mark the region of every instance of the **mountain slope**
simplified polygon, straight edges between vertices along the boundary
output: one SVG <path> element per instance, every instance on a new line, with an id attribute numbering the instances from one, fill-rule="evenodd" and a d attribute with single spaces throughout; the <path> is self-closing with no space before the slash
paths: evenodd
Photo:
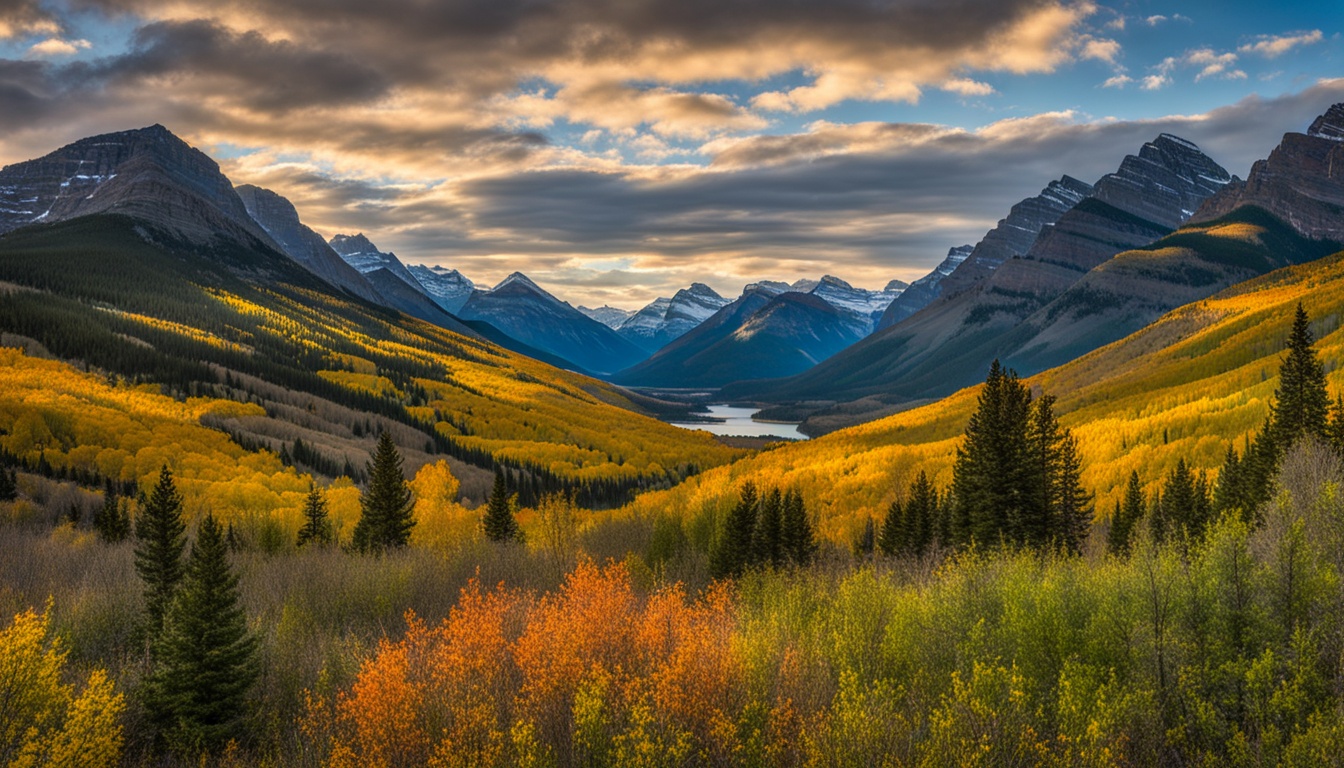
<path id="1" fill-rule="evenodd" d="M 1227 173 L 1186 141 L 1163 134 L 1123 161 L 1117 171 L 1100 179 L 1088 196 L 1042 230 L 1026 255 L 1005 261 L 972 286 L 945 296 L 902 322 L 879 331 L 810 372 L 784 382 L 741 385 L 727 390 L 726 397 L 754 397 L 775 402 L 828 400 L 847 401 L 880 394 L 882 402 L 890 404 L 946 395 L 977 380 L 991 359 L 1011 355 L 1014 330 L 1036 312 L 1060 296 L 1094 268 L 1121 251 L 1151 243 L 1188 217 L 1196 206 L 1231 180 Z M 944 286 L 972 263 L 969 259 L 944 281 Z"/>
<path id="2" fill-rule="evenodd" d="M 367 274 L 381 268 L 385 268 L 417 290 L 423 290 L 418 281 L 407 268 L 393 253 L 380 251 L 364 234 L 360 233 L 352 236 L 338 234 L 332 237 L 328 244 L 344 261 L 362 274 Z"/>
<path id="3" fill-rule="evenodd" d="M 457 313 L 463 320 L 487 322 L 522 343 L 569 361 L 581 369 L 601 373 L 617 371 L 647 357 L 645 353 L 610 329 L 547 293 L 524 275 L 514 272 L 489 291 L 475 291 Z"/>
<path id="4" fill-rule="evenodd" d="M 435 266 L 415 265 L 408 268 L 408 270 L 429 296 L 443 309 L 456 315 L 475 289 L 473 282 L 456 270 Z"/>
<path id="5" fill-rule="evenodd" d="M 614 330 L 619 328 L 621 324 L 636 313 L 632 311 L 607 305 L 595 308 L 590 308 L 583 306 L 578 307 L 579 311 L 591 318 Z"/>
<path id="6" fill-rule="evenodd" d="M 1217 470 L 1229 443 L 1238 443 L 1263 425 L 1296 304 L 1300 301 L 1308 313 L 1333 394 L 1344 390 L 1344 251 L 1306 264 L 1285 268 L 1230 287 L 1217 295 L 1180 307 L 1137 332 L 1064 365 L 1028 378 L 1028 385 L 1058 397 L 1057 412 L 1078 439 L 1084 467 L 1083 484 L 1097 493 L 1097 509 L 1105 514 L 1120 497 L 1130 471 L 1138 471 L 1146 492 L 1152 493 L 1181 458 L 1197 469 Z M 890 502 L 923 470 L 940 487 L 949 484 L 956 447 L 980 393 L 978 386 L 959 391 L 944 399 L 808 441 L 787 445 L 701 475 L 670 491 L 640 496 L 633 510 L 679 509 L 722 514 L 734 503 L 741 483 L 749 478 L 759 485 L 800 489 L 810 509 L 818 510 L 821 531 L 837 541 L 849 541 L 871 517 L 881 518 Z"/>
<path id="7" fill-rule="evenodd" d="M 679 290 L 672 298 L 659 298 L 629 317 L 616 328 L 622 336 L 650 354 L 655 352 L 702 323 L 729 302 L 704 283 L 694 283 L 688 288 Z"/>

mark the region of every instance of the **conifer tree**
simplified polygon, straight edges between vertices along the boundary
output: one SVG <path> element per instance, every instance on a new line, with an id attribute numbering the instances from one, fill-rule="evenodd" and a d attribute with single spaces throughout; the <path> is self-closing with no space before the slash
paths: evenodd
<path id="1" fill-rule="evenodd" d="M 1045 547 L 1055 536 L 1066 542 L 1070 534 L 1063 532 L 1061 472 L 1063 434 L 1054 414 L 1054 396 L 1043 395 L 1032 403 L 1026 434 L 1028 471 L 1025 477 L 1024 497 L 1017 528 L 1012 538 L 1022 544 L 1039 549 Z"/>
<path id="2" fill-rule="evenodd" d="M 809 564 L 816 549 L 814 536 L 801 493 L 795 490 L 786 494 L 784 501 L 782 543 L 787 557 L 793 564 L 801 566 Z"/>
<path id="3" fill-rule="evenodd" d="M 876 550 L 877 540 L 875 523 L 873 517 L 868 517 L 865 521 L 865 526 L 854 542 L 853 547 L 856 557 L 863 559 L 869 559 Z"/>
<path id="4" fill-rule="evenodd" d="M 311 484 L 309 493 L 305 502 L 304 514 L 305 522 L 298 533 L 296 545 L 301 547 L 310 542 L 319 545 L 327 545 L 333 542 L 333 531 L 324 496 L 315 484 Z"/>
<path id="5" fill-rule="evenodd" d="M 144 596 L 148 631 L 151 639 L 158 637 L 162 631 L 165 615 L 183 574 L 183 554 L 186 542 L 185 525 L 182 519 L 182 497 L 177 491 L 171 470 L 164 464 L 153 491 L 141 506 L 137 517 L 136 532 L 138 543 L 135 553 L 135 569 L 145 585 Z"/>
<path id="6" fill-rule="evenodd" d="M 1113 518 L 1108 543 L 1111 553 L 1123 554 L 1128 552 L 1132 534 L 1136 525 L 1141 521 L 1146 512 L 1146 505 L 1139 477 L 1137 471 L 1132 471 L 1127 484 L 1124 499 L 1119 505 Z"/>
<path id="7" fill-rule="evenodd" d="M 1154 506 L 1152 520 L 1152 531 L 1155 539 L 1159 541 L 1172 536 L 1184 536 L 1196 539 L 1201 538 L 1209 518 L 1211 505 L 1208 498 L 1207 481 L 1201 472 L 1198 476 L 1192 472 L 1182 457 L 1167 479 L 1162 489 L 1160 499 Z"/>
<path id="8" fill-rule="evenodd" d="M 123 541 L 129 536 L 131 525 L 127 498 L 118 496 L 110 487 L 104 496 L 104 502 L 100 509 L 94 512 L 93 525 L 96 532 L 103 541 L 109 543 L 117 543 Z"/>
<path id="9" fill-rule="evenodd" d="M 1313 348 L 1313 337 L 1310 331 L 1306 312 L 1299 302 L 1287 344 L 1287 355 L 1280 367 L 1280 381 L 1271 410 L 1269 433 L 1280 456 L 1295 442 L 1308 434 L 1326 439 L 1330 403 L 1327 392 L 1324 368 Z"/>
<path id="10" fill-rule="evenodd" d="M 721 535 L 711 555 L 711 569 L 715 578 L 739 577 L 752 564 L 753 554 L 754 530 L 758 514 L 759 500 L 755 485 L 749 481 L 743 485 L 738 501 L 728 515 Z"/>
<path id="11" fill-rule="evenodd" d="M 1344 396 L 1338 396 L 1331 407 L 1325 436 L 1326 442 L 1339 454 L 1344 455 Z"/>
<path id="12" fill-rule="evenodd" d="M 783 564 L 782 534 L 783 502 L 781 492 L 776 488 L 762 498 L 759 508 L 758 517 L 753 533 L 753 563 L 776 568 Z"/>
<path id="13" fill-rule="evenodd" d="M 389 432 L 385 431 L 381 434 L 374 455 L 367 468 L 369 479 L 368 486 L 361 499 L 361 516 L 354 530 L 352 543 L 356 550 L 362 552 L 380 552 L 387 549 L 404 547 L 409 543 L 410 533 L 415 524 L 412 515 L 412 493 L 402 471 L 403 461 Z"/>
<path id="14" fill-rule="evenodd" d="M 16 475 L 13 471 L 0 466 L 0 502 L 4 502 L 15 501 L 18 497 L 17 480 Z"/>
<path id="15" fill-rule="evenodd" d="M 1076 439 L 1065 430 L 1058 444 L 1053 479 L 1057 484 L 1056 492 L 1057 510 L 1051 515 L 1059 542 L 1065 551 L 1075 554 L 1080 553 L 1095 514 L 1093 495 L 1082 488 L 1081 477 L 1082 468 Z"/>
<path id="16" fill-rule="evenodd" d="M 483 522 L 485 535 L 489 540 L 498 542 L 511 541 L 521 541 L 522 535 L 515 517 L 516 495 L 509 492 L 503 472 L 497 468 L 492 491 L 487 501 L 486 510 Z"/>
<path id="17" fill-rule="evenodd" d="M 907 532 L 906 506 L 899 497 L 891 502 L 878 535 L 877 544 L 879 551 L 885 556 L 894 556 L 905 553 L 909 548 Z"/>
<path id="18" fill-rule="evenodd" d="M 238 578 L 230 566 L 223 528 L 208 514 L 202 520 L 185 569 L 185 576 L 166 616 L 164 630 L 156 646 L 156 666 L 150 677 L 147 700 L 151 711 L 174 746 L 188 753 L 210 752 L 237 734 L 245 709 L 245 697 L 258 676 L 257 638 L 248 632 L 246 619 L 238 601 Z"/>
<path id="19" fill-rule="evenodd" d="M 1229 444 L 1222 467 L 1220 469 L 1214 489 L 1212 503 L 1214 509 L 1219 512 L 1234 512 L 1244 515 L 1247 510 L 1245 509 L 1244 470 L 1240 456 L 1233 445 Z"/>

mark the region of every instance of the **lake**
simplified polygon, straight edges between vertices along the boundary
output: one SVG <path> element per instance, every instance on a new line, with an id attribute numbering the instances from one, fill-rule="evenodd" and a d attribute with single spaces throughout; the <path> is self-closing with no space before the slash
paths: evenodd
<path id="1" fill-rule="evenodd" d="M 716 435 L 734 436 L 773 437 L 804 440 L 808 437 L 800 432 L 797 424 L 787 423 L 773 423 L 756 421 L 752 418 L 760 409 L 745 407 L 735 407 L 724 405 L 709 405 L 707 416 L 724 420 L 720 422 L 698 423 L 670 422 L 675 426 L 690 429 L 704 430 Z"/>

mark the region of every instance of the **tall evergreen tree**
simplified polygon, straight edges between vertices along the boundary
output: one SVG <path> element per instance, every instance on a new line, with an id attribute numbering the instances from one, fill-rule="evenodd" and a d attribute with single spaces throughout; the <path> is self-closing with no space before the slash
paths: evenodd
<path id="1" fill-rule="evenodd" d="M 359 552 L 379 552 L 387 549 L 404 547 L 409 543 L 410 533 L 415 524 L 412 514 L 412 493 L 402 471 L 403 460 L 389 432 L 385 431 L 381 435 L 374 455 L 367 468 L 369 479 L 368 486 L 361 499 L 361 516 L 353 532 L 353 546 Z"/>
<path id="2" fill-rule="evenodd" d="M 800 492 L 793 490 L 784 496 L 782 542 L 787 558 L 794 564 L 802 566 L 809 564 L 816 549 L 812 527 Z"/>
<path id="3" fill-rule="evenodd" d="M 334 535 L 324 496 L 315 484 L 311 484 L 309 493 L 305 501 L 304 514 L 305 521 L 298 533 L 296 545 L 301 547 L 310 542 L 317 545 L 327 545 L 333 542 Z"/>
<path id="4" fill-rule="evenodd" d="M 739 577 L 752 563 L 755 526 L 758 514 L 759 500 L 756 486 L 750 480 L 743 485 L 739 499 L 727 517 L 721 534 L 711 555 L 711 569 L 715 578 Z"/>
<path id="5" fill-rule="evenodd" d="M 1020 509 L 1020 518 L 1011 538 L 1022 544 L 1039 549 L 1046 547 L 1055 537 L 1065 542 L 1072 534 L 1061 530 L 1065 523 L 1062 516 L 1062 456 L 1064 435 L 1054 414 L 1054 396 L 1043 395 L 1032 403 L 1026 434 L 1027 451 L 1025 457 L 1028 471 L 1024 475 L 1023 502 Z"/>
<path id="6" fill-rule="evenodd" d="M 117 543 L 125 540 L 130 534 L 131 524 L 128 504 L 128 500 L 118 495 L 110 489 L 105 493 L 103 505 L 95 513 L 93 519 L 93 525 L 96 532 L 101 539 L 108 543 Z"/>
<path id="7" fill-rule="evenodd" d="M 175 747 L 192 753 L 211 751 L 237 735 L 245 709 L 245 697 L 258 676 L 257 638 L 248 632 L 246 619 L 238 601 L 238 578 L 231 569 L 223 528 L 208 514 L 199 527 L 187 564 L 181 587 L 166 616 L 164 630 L 157 645 L 156 665 L 149 681 L 148 702 L 153 713 Z"/>
<path id="8" fill-rule="evenodd" d="M 1146 513 L 1146 503 L 1137 471 L 1132 471 L 1127 484 L 1123 502 L 1121 502 L 1113 519 L 1108 542 L 1110 552 L 1117 554 L 1123 554 L 1128 552 L 1133 531 Z"/>
<path id="9" fill-rule="evenodd" d="M 1059 543 L 1065 551 L 1075 554 L 1080 553 L 1095 514 L 1092 494 L 1082 487 L 1081 478 L 1082 467 L 1076 439 L 1065 430 L 1058 444 L 1053 481 L 1057 484 L 1056 491 L 1057 508 L 1051 516 Z"/>
<path id="10" fill-rule="evenodd" d="M 754 554 L 753 563 L 776 568 L 782 566 L 784 561 L 782 542 L 783 514 L 783 499 L 780 491 L 776 487 L 760 501 L 757 523 L 753 531 Z"/>
<path id="11" fill-rule="evenodd" d="M 887 556 L 894 556 L 906 553 L 909 549 L 908 531 L 906 506 L 899 497 L 891 502 L 879 531 L 877 541 L 878 551 Z"/>
<path id="12" fill-rule="evenodd" d="M 154 489 L 141 507 L 137 517 L 136 534 L 138 542 L 135 552 L 135 569 L 145 585 L 144 596 L 148 631 L 151 639 L 156 638 L 161 634 L 166 613 L 183 574 L 183 554 L 186 544 L 185 525 L 182 519 L 182 498 L 176 488 L 171 470 L 164 464 Z"/>
<path id="13" fill-rule="evenodd" d="M 1162 489 L 1159 501 L 1154 504 L 1151 524 L 1154 538 L 1159 541 L 1172 537 L 1183 536 L 1198 539 L 1202 536 L 1211 512 L 1211 504 L 1208 497 L 1207 480 L 1202 473 L 1195 475 L 1182 457 L 1167 479 Z"/>
<path id="14" fill-rule="evenodd" d="M 502 470 L 497 469 L 492 490 L 487 502 L 483 524 L 486 537 L 490 540 L 498 542 L 509 541 L 521 541 L 522 535 L 515 516 L 516 494 L 510 493 Z"/>
<path id="15" fill-rule="evenodd" d="M 1006 370 L 995 359 L 979 397 L 977 410 L 966 426 L 964 443 L 958 448 L 953 477 L 953 490 L 956 506 L 953 534 L 961 544 L 975 540 L 991 545 L 1005 539 L 1015 542 L 1022 528 L 1023 512 L 1028 493 L 1022 478 L 1029 470 L 1027 432 L 1031 395 L 1014 372 Z"/>
<path id="16" fill-rule="evenodd" d="M 1325 437 L 1328 444 L 1339 454 L 1344 455 L 1344 396 L 1338 396 L 1331 407 Z"/>
<path id="17" fill-rule="evenodd" d="M 1324 367 L 1316 355 L 1306 312 L 1299 302 L 1287 344 L 1287 355 L 1280 367 L 1280 381 L 1271 410 L 1269 433 L 1280 456 L 1296 441 L 1309 434 L 1326 439 L 1330 403 L 1327 391 Z"/>

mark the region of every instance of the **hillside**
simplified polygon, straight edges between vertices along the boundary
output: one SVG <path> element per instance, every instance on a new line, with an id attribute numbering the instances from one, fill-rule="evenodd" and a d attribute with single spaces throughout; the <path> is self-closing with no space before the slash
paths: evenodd
<path id="1" fill-rule="evenodd" d="M 11 347 L 31 339 L 57 357 L 105 373 L 114 380 L 158 385 L 174 397 L 199 396 L 256 403 L 266 415 L 221 425 L 243 446 L 281 450 L 300 438 L 313 452 L 303 469 L 330 477 L 363 467 L 377 429 L 392 429 L 415 461 L 451 456 L 459 472 L 483 486 L 497 462 L 521 470 L 540 486 L 571 485 L 594 501 L 618 498 L 638 486 L 666 485 L 697 469 L 717 465 L 738 455 L 705 436 L 688 433 L 636 412 L 660 406 L 593 380 L 558 370 L 484 342 L 332 292 L 331 287 L 275 251 L 221 240 L 209 247 L 184 242 L 127 216 L 100 215 L 18 230 L 0 238 L 0 280 L 9 290 L 0 306 L 0 330 Z M 9 429 L 17 413 L 10 410 L 0 428 Z M 141 479 L 128 469 L 120 479 Z"/>
<path id="2" fill-rule="evenodd" d="M 1344 393 L 1344 331 L 1344 251 L 1307 264 L 1285 268 L 1232 287 L 1212 297 L 1176 309 L 1140 331 L 1078 359 L 1027 379 L 1034 389 L 1056 395 L 1063 423 L 1078 437 L 1084 461 L 1084 483 L 1097 492 L 1099 510 L 1109 511 L 1130 471 L 1137 470 L 1149 493 L 1180 458 L 1216 473 L 1230 440 L 1239 442 L 1263 424 L 1294 306 L 1300 301 L 1313 320 L 1312 329 L 1334 393 Z M 949 483 L 956 444 L 975 405 L 977 386 L 938 401 L 806 442 L 786 445 L 700 476 L 670 491 L 640 496 L 632 510 L 683 509 L 693 517 L 724 511 L 734 501 L 737 485 L 743 480 L 801 490 L 810 508 L 819 510 L 821 530 L 838 541 L 848 541 L 868 517 L 882 515 L 897 491 L 923 469 L 942 487 Z"/>

